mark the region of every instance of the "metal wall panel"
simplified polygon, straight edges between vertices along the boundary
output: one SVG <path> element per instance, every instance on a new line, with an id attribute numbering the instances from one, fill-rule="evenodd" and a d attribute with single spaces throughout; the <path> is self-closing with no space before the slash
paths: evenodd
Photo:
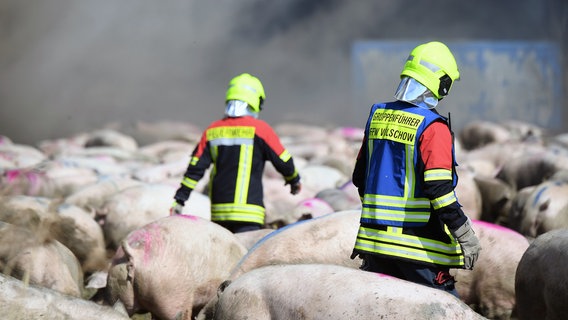
<path id="1" fill-rule="evenodd" d="M 563 129 L 565 116 L 563 108 L 562 77 L 562 65 L 559 47 L 555 43 L 515 41 L 504 42 L 482 41 L 466 41 L 462 42 L 445 42 L 455 55 L 461 74 L 461 80 L 455 83 L 449 96 L 442 101 L 437 109 L 444 116 L 450 111 L 454 132 L 472 120 L 485 120 L 499 122 L 511 120 L 524 121 L 551 129 Z M 356 103 L 364 108 L 375 102 L 391 101 L 399 81 L 399 75 L 410 51 L 421 42 L 405 41 L 357 41 L 352 47 L 352 73 L 355 98 Z"/>

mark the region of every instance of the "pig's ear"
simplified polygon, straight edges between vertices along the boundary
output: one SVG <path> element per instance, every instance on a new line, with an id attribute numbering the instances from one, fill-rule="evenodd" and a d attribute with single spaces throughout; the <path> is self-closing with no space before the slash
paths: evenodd
<path id="1" fill-rule="evenodd" d="M 121 246 L 125 254 L 128 258 L 130 261 L 133 256 L 133 253 L 134 249 L 130 246 L 127 240 L 128 239 L 125 239 L 121 241 Z"/>
<path id="2" fill-rule="evenodd" d="M 128 259 L 127 268 L 127 279 L 132 279 L 134 278 L 135 268 L 134 257 L 133 253 L 134 249 L 131 247 L 126 239 L 125 239 L 121 242 L 121 246 L 123 249 L 127 259 Z"/>

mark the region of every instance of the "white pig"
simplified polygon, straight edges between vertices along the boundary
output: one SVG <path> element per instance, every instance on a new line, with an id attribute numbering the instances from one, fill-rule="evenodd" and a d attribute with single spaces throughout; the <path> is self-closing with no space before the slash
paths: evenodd
<path id="1" fill-rule="evenodd" d="M 201 318 L 229 320 L 236 319 L 272 320 L 303 319 L 355 319 L 360 320 L 383 319 L 395 320 L 430 319 L 485 319 L 454 296 L 444 291 L 388 276 L 335 265 L 306 264 L 304 265 L 282 265 L 268 266 L 251 271 L 229 283 L 220 294 L 214 313 L 200 315 Z"/>
<path id="2" fill-rule="evenodd" d="M 171 185 L 142 183 L 122 190 L 107 199 L 101 209 L 101 213 L 105 214 L 104 219 L 103 229 L 107 246 L 115 248 L 119 245 L 121 240 L 130 232 L 144 225 L 160 218 L 168 216 L 171 206 L 174 201 L 173 197 L 177 188 Z M 207 200 L 202 198 L 207 196 L 200 194 L 192 194 L 184 209 L 184 213 L 189 213 L 209 219 L 210 215 L 210 204 Z"/>
<path id="3" fill-rule="evenodd" d="M 49 225 L 32 231 L 28 229 L 0 221 L 0 268 L 4 274 L 11 275 L 28 283 L 49 288 L 62 293 L 76 297 L 81 297 L 83 286 L 83 274 L 78 261 L 70 250 L 49 235 Z"/>
<path id="4" fill-rule="evenodd" d="M 112 320 L 129 320 L 126 314 L 123 314 L 107 306 L 102 306 L 90 301 L 84 299 L 63 294 L 53 290 L 38 286 L 26 284 L 23 282 L 12 277 L 0 273 L 0 313 L 3 319 L 52 319 L 50 320 L 66 319 L 99 320 L 99 319 Z"/>
<path id="5" fill-rule="evenodd" d="M 359 227 L 360 210 L 349 210 L 327 214 L 318 218 L 301 221 L 272 232 L 257 242 L 241 260 L 231 273 L 231 280 L 253 269 L 267 265 L 286 263 L 290 264 L 299 263 L 320 263 L 335 264 L 358 268 L 361 264 L 361 260 L 357 258 L 353 260 L 350 257 Z"/>
<path id="6" fill-rule="evenodd" d="M 491 319 L 510 319 L 515 303 L 515 271 L 521 257 L 529 245 L 528 241 L 520 234 L 510 229 L 494 224 L 481 221 L 473 221 L 473 227 L 479 239 L 482 249 L 473 270 L 453 269 L 451 273 L 455 272 L 456 286 L 460 299 L 470 306 L 479 313 Z"/>

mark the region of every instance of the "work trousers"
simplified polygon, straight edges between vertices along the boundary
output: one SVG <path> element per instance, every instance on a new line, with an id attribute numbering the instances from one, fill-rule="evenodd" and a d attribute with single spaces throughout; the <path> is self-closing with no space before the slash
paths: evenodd
<path id="1" fill-rule="evenodd" d="M 444 268 L 432 266 L 427 266 L 419 263 L 415 263 L 396 259 L 383 258 L 375 255 L 368 254 L 366 255 L 360 255 L 363 260 L 361 270 L 385 274 L 391 276 L 431 287 L 445 291 L 459 298 L 459 296 L 455 288 L 455 281 L 449 272 L 449 268 Z"/>

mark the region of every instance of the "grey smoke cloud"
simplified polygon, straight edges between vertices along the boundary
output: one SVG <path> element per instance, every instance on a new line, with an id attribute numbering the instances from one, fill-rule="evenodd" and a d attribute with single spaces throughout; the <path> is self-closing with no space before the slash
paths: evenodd
<path id="1" fill-rule="evenodd" d="M 222 115 L 226 84 L 232 76 L 245 71 L 255 74 L 263 81 L 267 94 L 266 108 L 260 116 L 269 122 L 296 121 L 326 125 L 363 125 L 369 106 L 355 106 L 351 91 L 350 47 L 357 39 L 432 39 L 449 40 L 494 39 L 549 40 L 557 42 L 565 49 L 568 10 L 564 0 L 489 1 L 459 2 L 446 0 L 419 2 L 408 0 L 373 1 L 369 0 L 290 0 L 272 1 L 248 0 L 182 1 L 99 0 L 95 1 L 53 0 L 1 0 L 0 5 L 0 133 L 22 143 L 34 143 L 41 139 L 56 138 L 101 127 L 111 122 L 132 123 L 140 121 L 179 120 L 190 121 L 203 127 Z"/>

